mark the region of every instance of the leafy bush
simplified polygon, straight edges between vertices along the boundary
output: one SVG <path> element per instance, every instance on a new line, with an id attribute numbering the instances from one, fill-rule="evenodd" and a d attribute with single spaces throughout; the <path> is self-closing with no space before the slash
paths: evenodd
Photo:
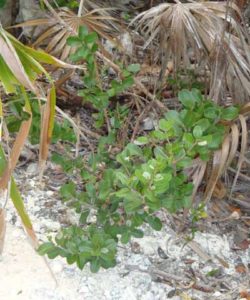
<path id="1" fill-rule="evenodd" d="M 120 153 L 114 155 L 106 149 L 110 141 L 103 138 L 99 143 L 97 153 L 91 154 L 87 162 L 77 159 L 77 163 L 73 163 L 74 168 L 69 168 L 70 164 L 66 159 L 59 161 L 70 172 L 77 169 L 82 183 L 71 181 L 61 187 L 61 195 L 64 201 L 74 208 L 79 215 L 79 224 L 62 230 L 55 239 L 41 246 L 39 252 L 53 258 L 59 255 L 66 258 L 68 263 L 76 263 L 81 270 L 89 261 L 92 272 L 97 272 L 100 267 L 109 268 L 115 265 L 116 246 L 119 241 L 125 244 L 129 242 L 132 237 L 143 238 L 142 224 L 147 223 L 155 230 L 161 230 L 163 224 L 156 214 L 163 208 L 171 212 L 191 207 L 193 186 L 184 170 L 192 165 L 193 160 L 198 157 L 203 160 L 208 161 L 213 151 L 220 148 L 227 129 L 225 122 L 234 119 L 238 114 L 238 109 L 234 107 L 223 108 L 204 98 L 198 90 L 194 89 L 190 91 L 182 90 L 179 94 L 179 100 L 183 107 L 181 111 L 168 111 L 158 124 L 157 128 L 146 136 L 141 136 L 133 143 L 128 143 Z"/>
<path id="2" fill-rule="evenodd" d="M 71 46 L 77 48 L 75 52 L 71 57 L 72 61 L 86 61 L 87 70 L 83 78 L 84 88 L 83 90 L 79 91 L 79 95 L 83 97 L 84 101 L 90 102 L 99 112 L 95 116 L 96 122 L 96 126 L 100 127 L 104 124 L 105 114 L 105 110 L 109 107 L 111 98 L 116 96 L 127 89 L 132 86 L 134 82 L 133 75 L 140 70 L 140 64 L 132 64 L 122 71 L 122 80 L 112 80 L 109 88 L 106 88 L 102 82 L 99 78 L 99 73 L 96 66 L 96 62 L 95 55 L 98 48 L 98 35 L 94 32 L 89 32 L 86 26 L 82 26 L 79 28 L 79 32 L 78 36 L 69 37 L 67 42 Z"/>

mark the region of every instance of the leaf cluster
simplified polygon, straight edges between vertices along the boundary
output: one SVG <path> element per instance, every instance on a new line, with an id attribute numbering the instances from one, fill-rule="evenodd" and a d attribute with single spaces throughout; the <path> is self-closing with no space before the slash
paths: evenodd
<path id="1" fill-rule="evenodd" d="M 140 70 L 140 64 L 130 64 L 127 68 L 123 70 L 121 75 L 122 79 L 120 80 L 115 79 L 111 81 L 108 88 L 106 88 L 100 79 L 100 75 L 97 67 L 96 60 L 95 56 L 98 49 L 98 35 L 94 32 L 90 32 L 86 26 L 80 26 L 78 36 L 69 37 L 67 41 L 68 45 L 76 48 L 75 52 L 71 56 L 72 61 L 77 62 L 81 61 L 86 63 L 87 69 L 83 77 L 84 89 L 79 91 L 78 95 L 82 96 L 84 101 L 89 102 L 93 105 L 93 107 L 99 111 L 95 116 L 96 122 L 96 126 L 100 127 L 104 124 L 105 114 L 105 110 L 109 107 L 111 99 L 112 98 L 120 94 L 130 87 L 134 84 L 134 74 Z"/>
<path id="2" fill-rule="evenodd" d="M 184 170 L 191 166 L 194 159 L 198 157 L 205 161 L 209 160 L 213 151 L 220 148 L 226 131 L 226 126 L 222 121 L 235 119 L 239 110 L 235 107 L 223 108 L 204 98 L 197 89 L 190 90 L 182 90 L 179 94 L 179 99 L 183 107 L 181 111 L 168 111 L 164 117 L 160 120 L 157 128 L 146 136 L 141 136 L 133 143 L 128 143 L 123 150 L 114 157 L 105 150 L 105 143 L 110 144 L 110 140 L 101 140 L 97 153 L 91 155 L 86 163 L 78 161 L 75 165 L 79 172 L 82 182 L 81 186 L 71 181 L 61 187 L 61 195 L 65 202 L 69 203 L 79 214 L 79 228 L 71 227 L 59 233 L 59 237 L 49 243 L 47 249 L 44 245 L 39 251 L 43 254 L 47 253 L 50 257 L 60 255 L 66 257 L 71 263 L 76 262 L 81 268 L 89 261 L 92 271 L 96 271 L 101 267 L 113 267 L 116 250 L 117 242 L 128 243 L 133 236 L 139 238 L 143 236 L 141 225 L 146 222 L 155 230 L 161 230 L 163 224 L 157 214 L 162 208 L 172 212 L 185 208 L 190 208 L 192 199 L 193 185 Z M 114 248 L 107 256 L 108 263 L 103 261 L 101 247 L 92 242 L 92 232 L 101 231 L 105 241 Z M 91 248 L 89 249 L 78 247 L 82 240 Z M 102 244 L 104 248 L 109 249 L 107 245 Z M 68 231 L 71 235 L 68 239 Z M 65 160 L 60 163 L 66 164 Z"/>

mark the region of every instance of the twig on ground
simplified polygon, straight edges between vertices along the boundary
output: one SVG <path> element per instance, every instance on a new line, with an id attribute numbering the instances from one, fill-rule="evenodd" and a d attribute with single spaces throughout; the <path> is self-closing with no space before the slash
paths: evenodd
<path id="1" fill-rule="evenodd" d="M 238 174 L 238 178 L 239 177 L 245 180 L 250 182 L 250 177 L 246 175 L 241 173 L 240 171 Z M 236 174 L 237 174 L 237 170 L 236 170 L 231 167 L 229 167 L 228 170 Z"/>
<path id="2" fill-rule="evenodd" d="M 202 250 L 200 246 L 197 242 L 193 241 L 191 241 L 186 244 L 186 245 L 194 251 L 199 256 L 203 259 L 204 259 L 205 262 L 210 261 L 212 261 L 212 257 L 207 254 L 203 249 Z"/>

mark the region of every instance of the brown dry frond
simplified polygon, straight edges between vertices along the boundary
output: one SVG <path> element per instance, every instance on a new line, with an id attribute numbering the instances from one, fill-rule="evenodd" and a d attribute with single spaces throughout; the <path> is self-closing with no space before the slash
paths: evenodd
<path id="1" fill-rule="evenodd" d="M 146 47 L 157 42 L 158 46 L 157 57 L 161 63 L 164 70 L 168 61 L 173 61 L 175 68 L 189 68 L 192 63 L 209 68 L 212 72 L 211 76 L 214 80 L 210 84 L 212 88 L 211 95 L 213 95 L 215 89 L 220 88 L 223 84 L 223 79 L 227 84 L 237 81 L 238 89 L 244 89 L 250 96 L 250 50 L 247 33 L 241 25 L 241 15 L 240 11 L 236 5 L 225 2 L 200 2 L 182 3 L 177 0 L 175 4 L 165 3 L 152 8 L 140 14 L 133 20 L 131 24 L 137 24 L 137 28 L 147 38 Z M 193 55 L 189 55 L 192 51 Z"/>
<path id="2" fill-rule="evenodd" d="M 234 161 L 236 168 L 231 189 L 229 193 L 229 198 L 231 198 L 235 186 L 238 179 L 241 174 L 240 172 L 244 161 L 246 161 L 247 143 L 248 139 L 247 120 L 250 116 L 250 103 L 247 103 L 241 110 L 237 119 L 227 125 L 228 130 L 220 149 L 214 152 L 212 159 L 207 162 L 203 161 L 199 158 L 196 158 L 190 168 L 186 169 L 186 173 L 192 181 L 194 186 L 192 197 L 194 202 L 197 195 L 198 189 L 205 180 L 206 182 L 205 190 L 203 196 L 203 200 L 205 203 L 209 201 L 212 196 L 218 196 L 218 192 L 225 196 L 226 191 L 220 180 L 223 175 L 230 169 L 230 164 Z"/>
<path id="3" fill-rule="evenodd" d="M 33 44 L 34 47 L 45 47 L 45 51 L 64 60 L 74 51 L 71 47 L 67 45 L 67 39 L 72 35 L 76 35 L 80 26 L 86 26 L 90 32 L 95 31 L 100 37 L 113 41 L 113 37 L 110 31 L 117 31 L 116 19 L 110 16 L 108 13 L 113 8 L 97 8 L 89 12 L 85 10 L 83 15 L 77 15 L 72 11 L 66 8 L 60 8 L 47 18 L 30 20 L 14 26 L 14 27 L 37 26 L 45 26 L 46 29 L 40 35 Z"/>
<path id="4" fill-rule="evenodd" d="M 239 117 L 233 123 L 228 125 L 228 133 L 225 137 L 221 148 L 214 153 L 211 165 L 200 160 L 193 164 L 192 169 L 192 178 L 194 185 L 194 189 L 193 198 L 195 197 L 197 190 L 203 179 L 205 175 L 205 169 L 208 176 L 206 180 L 207 181 L 206 186 L 205 192 L 203 198 L 205 202 L 209 201 L 214 192 L 217 184 L 222 175 L 226 172 L 229 167 L 234 159 L 236 159 L 237 155 L 238 148 L 240 147 L 240 154 L 237 163 L 236 170 L 236 174 L 234 178 L 231 190 L 230 195 L 231 196 L 236 183 L 243 163 L 245 159 L 245 154 L 247 150 L 248 131 L 247 130 L 247 121 L 246 121 L 250 114 L 250 102 L 244 107 L 242 108 Z"/>

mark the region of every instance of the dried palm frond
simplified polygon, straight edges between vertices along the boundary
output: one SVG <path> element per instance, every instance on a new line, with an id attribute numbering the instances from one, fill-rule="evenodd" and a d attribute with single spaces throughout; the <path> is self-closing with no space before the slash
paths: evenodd
<path id="1" fill-rule="evenodd" d="M 64 60 L 75 50 L 73 48 L 67 45 L 67 38 L 77 34 L 80 26 L 86 26 L 90 32 L 94 31 L 102 38 L 104 38 L 113 41 L 113 36 L 111 35 L 111 31 L 118 31 L 115 18 L 111 17 L 108 13 L 113 8 L 97 8 L 89 12 L 85 10 L 83 15 L 76 15 L 74 12 L 67 8 L 61 8 L 55 11 L 51 9 L 53 14 L 46 18 L 30 20 L 14 26 L 14 27 L 37 26 L 45 26 L 46 29 L 40 35 L 33 44 L 34 47 L 45 47 L 45 51 Z"/>
<path id="2" fill-rule="evenodd" d="M 162 67 L 164 72 L 168 61 L 173 61 L 175 68 L 189 68 L 194 61 L 197 65 L 210 68 L 214 80 L 210 82 L 214 90 L 223 85 L 223 79 L 227 83 L 238 80 L 240 88 L 242 88 L 250 95 L 250 48 L 248 44 L 248 36 L 241 24 L 241 15 L 240 11 L 236 5 L 225 2 L 200 2 L 182 3 L 177 0 L 175 4 L 165 3 L 150 9 L 140 14 L 133 20 L 131 24 L 137 23 L 137 28 L 147 38 L 146 47 L 154 43 L 158 44 L 157 58 L 161 61 Z M 190 49 L 194 55 L 190 56 Z M 217 76 L 213 76 L 216 72 Z"/>
<path id="3" fill-rule="evenodd" d="M 236 174 L 234 178 L 233 183 L 230 194 L 231 195 L 238 178 L 247 149 L 247 142 L 248 138 L 247 123 L 246 119 L 250 114 L 250 103 L 242 108 L 239 117 L 233 123 L 228 125 L 228 133 L 225 137 L 223 142 L 221 148 L 215 152 L 211 161 L 207 163 L 198 159 L 194 163 L 190 171 L 189 171 L 193 181 L 194 186 L 193 199 L 194 199 L 198 189 L 206 173 L 207 177 L 206 189 L 203 198 L 203 202 L 208 202 L 214 193 L 216 187 L 221 177 L 227 170 L 231 164 L 234 159 L 238 156 L 236 155 L 239 147 L 240 147 L 240 154 L 237 163 L 237 169 Z"/>

